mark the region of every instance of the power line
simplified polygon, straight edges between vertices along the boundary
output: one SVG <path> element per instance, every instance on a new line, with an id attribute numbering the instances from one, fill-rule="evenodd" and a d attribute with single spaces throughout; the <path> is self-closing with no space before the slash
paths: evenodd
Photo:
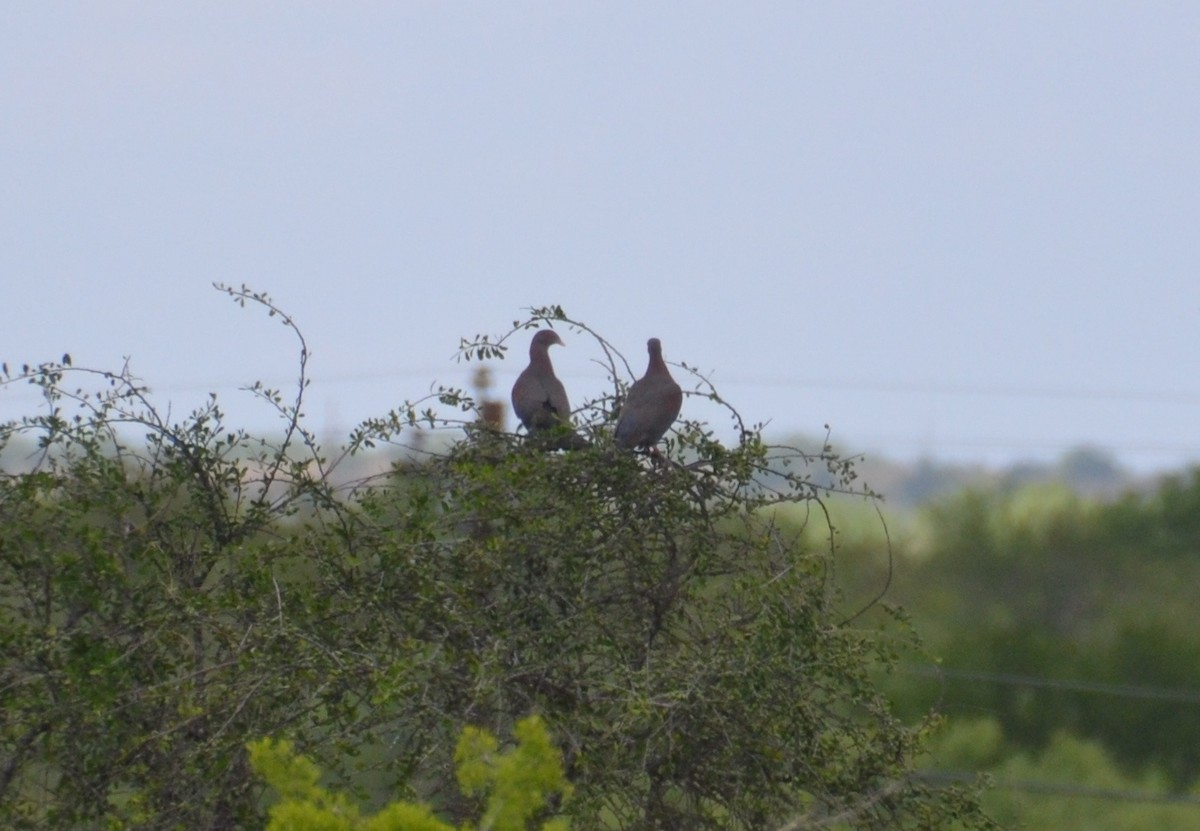
<path id="1" fill-rule="evenodd" d="M 1023 792 L 1056 796 L 1077 797 L 1115 801 L 1170 805 L 1187 805 L 1200 807 L 1200 796 L 1188 794 L 1173 794 L 1142 790 L 1114 789 L 1070 783 L 996 777 L 986 772 L 924 770 L 914 774 L 915 778 L 934 784 L 957 784 L 974 782 L 981 776 L 989 776 L 992 789 L 1014 792 Z"/>
<path id="2" fill-rule="evenodd" d="M 964 396 L 1037 399 L 1098 400 L 1185 405 L 1200 405 L 1200 393 L 1142 390 L 1057 389 L 1006 385 L 989 386 L 927 382 L 849 381 L 825 378 L 778 377 L 732 375 L 715 378 L 722 385 L 748 385 L 754 387 L 780 387 L 810 390 L 820 389 L 869 393 Z M 1081 440 L 1010 438 L 991 436 L 956 438 L 922 436 L 863 436 L 858 444 L 882 444 L 889 448 L 903 447 L 921 449 L 1064 451 L 1079 445 Z M 465 365 L 451 367 L 409 366 L 387 370 L 347 372 L 328 374 L 314 373 L 310 399 L 322 389 L 346 385 L 378 384 L 389 379 L 428 378 L 465 371 Z M 1111 452 L 1131 454 L 1160 454 L 1191 457 L 1200 456 L 1200 444 L 1135 441 L 1099 442 Z M 148 383 L 151 394 L 226 392 L 245 389 L 248 383 L 228 382 L 181 381 L 165 384 Z M 7 386 L 0 398 L 0 407 L 43 399 L 40 390 Z M 295 376 L 263 382 L 268 386 L 288 389 Z"/>
<path id="3" fill-rule="evenodd" d="M 1179 444 L 1138 441 L 1090 441 L 1079 439 L 1066 441 L 1051 439 L 1006 439 L 999 437 L 957 438 L 936 438 L 901 435 L 866 435 L 855 439 L 856 448 L 871 444 L 883 445 L 887 451 L 897 447 L 941 450 L 950 448 L 984 450 L 989 449 L 1012 450 L 1062 450 L 1073 449 L 1083 445 L 1099 446 L 1102 450 L 1147 453 L 1200 454 L 1200 444 Z"/>
<path id="4" fill-rule="evenodd" d="M 990 771 L 924 770 L 916 773 L 914 777 L 933 784 L 975 783 L 981 776 L 987 776 L 991 790 L 1026 793 L 1056 797 L 1080 798 L 1142 804 L 1200 806 L 1200 796 L 1189 794 L 1172 794 L 1139 789 L 1108 788 L 1076 783 L 1010 778 L 995 775 Z M 1056 679 L 1016 673 L 965 670 L 924 665 L 906 665 L 899 669 L 910 675 L 1032 688 L 1059 690 L 1134 699 L 1200 704 L 1200 691 L 1172 689 L 1142 685 L 1095 682 L 1076 679 Z"/>
<path id="5" fill-rule="evenodd" d="M 1071 388 L 1060 388 L 1014 385 L 982 385 L 928 381 L 849 381 L 825 378 L 785 378 L 758 376 L 716 376 L 713 381 L 724 384 L 744 384 L 767 387 L 778 386 L 862 392 L 880 392 L 910 394 L 1019 398 L 1141 401 L 1161 403 L 1200 404 L 1200 393 L 1191 393 L 1172 390 L 1128 390 Z"/>
<path id="6" fill-rule="evenodd" d="M 760 387 L 779 387 L 809 390 L 817 389 L 854 392 L 973 397 L 1096 400 L 1183 404 L 1188 405 L 1200 404 L 1200 392 L 1181 392 L 1177 390 L 1132 390 L 1047 387 L 1012 384 L 981 385 L 932 381 L 888 381 L 850 380 L 816 377 L 785 377 L 714 373 L 711 378 L 715 384 Z M 412 366 L 381 370 L 328 373 L 314 372 L 311 377 L 316 385 L 371 383 L 393 379 L 421 377 L 431 381 L 443 376 L 469 372 L 473 364 Z M 207 392 L 211 390 L 233 390 L 245 386 L 247 382 L 198 380 L 162 385 L 150 383 L 151 388 L 167 392 Z M 295 381 L 294 375 L 263 381 L 270 386 L 285 385 Z M 564 373 L 564 377 L 600 378 L 599 374 Z M 515 375 L 520 368 L 514 364 L 511 372 Z M 478 364 L 486 365 L 495 370 L 496 364 Z"/>
<path id="7" fill-rule="evenodd" d="M 1140 685 L 1108 683 L 1069 679 L 1056 679 L 1013 673 L 953 669 L 933 666 L 909 665 L 900 669 L 907 674 L 944 679 L 972 681 L 1002 685 L 1059 690 L 1112 696 L 1124 698 L 1172 702 L 1190 704 L 1200 704 L 1200 691 L 1163 688 Z"/>

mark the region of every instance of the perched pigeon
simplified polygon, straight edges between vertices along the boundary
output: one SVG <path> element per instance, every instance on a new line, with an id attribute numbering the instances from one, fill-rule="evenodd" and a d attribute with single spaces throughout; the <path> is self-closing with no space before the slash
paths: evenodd
<path id="1" fill-rule="evenodd" d="M 649 363 L 645 374 L 630 387 L 620 414 L 615 434 L 616 444 L 623 448 L 653 448 L 671 426 L 680 412 L 682 401 L 682 390 L 671 376 L 662 356 L 661 342 L 655 337 L 648 340 Z"/>
<path id="2" fill-rule="evenodd" d="M 532 438 L 542 433 L 544 438 L 549 438 L 551 434 L 557 433 L 562 436 L 548 446 L 552 449 L 580 448 L 588 443 L 574 432 L 570 422 L 570 406 L 564 386 L 556 376 L 548 352 L 550 345 L 564 344 L 558 334 L 551 330 L 541 330 L 534 335 L 530 345 L 530 363 L 521 373 L 513 386 L 511 399 L 515 413 Z"/>

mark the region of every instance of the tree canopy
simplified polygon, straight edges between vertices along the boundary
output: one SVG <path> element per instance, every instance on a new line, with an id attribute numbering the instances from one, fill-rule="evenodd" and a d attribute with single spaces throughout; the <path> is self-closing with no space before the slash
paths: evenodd
<path id="1" fill-rule="evenodd" d="M 988 826 L 968 790 L 926 782 L 915 770 L 932 715 L 908 723 L 897 716 L 877 682 L 917 639 L 898 618 L 879 628 L 844 612 L 832 575 L 837 554 L 832 535 L 818 546 L 775 522 L 778 505 L 820 513 L 829 490 L 865 493 L 848 459 L 771 445 L 686 364 L 686 393 L 726 405 L 737 440 L 724 444 L 708 424 L 682 419 L 659 457 L 619 450 L 612 441 L 612 417 L 632 373 L 614 345 L 555 306 L 533 310 L 506 334 L 463 340 L 463 360 L 502 358 L 512 336 L 540 326 L 566 327 L 595 339 L 612 387 L 587 399 L 575 416 L 589 446 L 553 453 L 480 421 L 478 401 L 450 386 L 359 425 L 336 453 L 322 449 L 303 417 L 308 347 L 294 322 L 263 293 L 222 287 L 235 299 L 284 320 L 300 346 L 296 390 L 286 393 L 256 384 L 250 391 L 281 417 L 276 436 L 257 436 L 228 424 L 217 399 L 174 421 L 131 373 L 73 368 L 67 360 L 4 370 L 3 384 L 30 382 L 43 390 L 47 410 L 0 427 L 0 443 L 36 440 L 36 452 L 0 476 L 0 817 L 7 827 L 249 828 L 264 822 L 261 782 L 251 775 L 246 742 L 266 736 L 286 741 L 367 806 L 415 798 L 453 823 L 478 814 L 478 806 L 453 787 L 457 736 L 471 724 L 505 736 L 525 717 L 538 714 L 559 747 L 574 796 L 559 808 L 580 827 L 617 829 L 936 828 Z M 356 453 L 402 447 L 399 460 L 381 475 L 346 482 L 338 472 Z"/>

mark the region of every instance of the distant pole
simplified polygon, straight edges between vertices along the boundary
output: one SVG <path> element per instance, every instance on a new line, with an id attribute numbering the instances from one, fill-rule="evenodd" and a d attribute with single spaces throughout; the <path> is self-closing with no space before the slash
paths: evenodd
<path id="1" fill-rule="evenodd" d="M 503 401 L 493 399 L 489 397 L 492 384 L 492 377 L 490 369 L 486 366 L 481 365 L 476 368 L 472 378 L 480 416 L 479 421 L 491 428 L 498 430 L 503 430 L 507 407 Z"/>

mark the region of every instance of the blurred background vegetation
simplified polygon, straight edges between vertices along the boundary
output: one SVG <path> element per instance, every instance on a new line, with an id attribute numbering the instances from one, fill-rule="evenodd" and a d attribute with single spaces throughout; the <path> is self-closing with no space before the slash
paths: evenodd
<path id="1" fill-rule="evenodd" d="M 840 543 L 838 575 L 849 608 L 884 592 L 884 603 L 902 608 L 924 643 L 924 653 L 906 656 L 887 685 L 901 711 L 911 715 L 934 707 L 946 720 L 928 764 L 931 777 L 954 781 L 985 771 L 993 783 L 984 805 L 1001 824 L 1036 829 L 1075 827 L 1123 829 L 1200 827 L 1200 630 L 1197 626 L 1197 588 L 1200 584 L 1200 470 L 1153 476 L 1133 476 L 1102 450 L 1083 447 L 1065 454 L 1057 464 L 1020 465 L 998 471 L 924 462 L 909 466 L 867 458 L 857 463 L 861 476 L 884 495 L 883 503 L 842 498 L 831 511 Z"/>

